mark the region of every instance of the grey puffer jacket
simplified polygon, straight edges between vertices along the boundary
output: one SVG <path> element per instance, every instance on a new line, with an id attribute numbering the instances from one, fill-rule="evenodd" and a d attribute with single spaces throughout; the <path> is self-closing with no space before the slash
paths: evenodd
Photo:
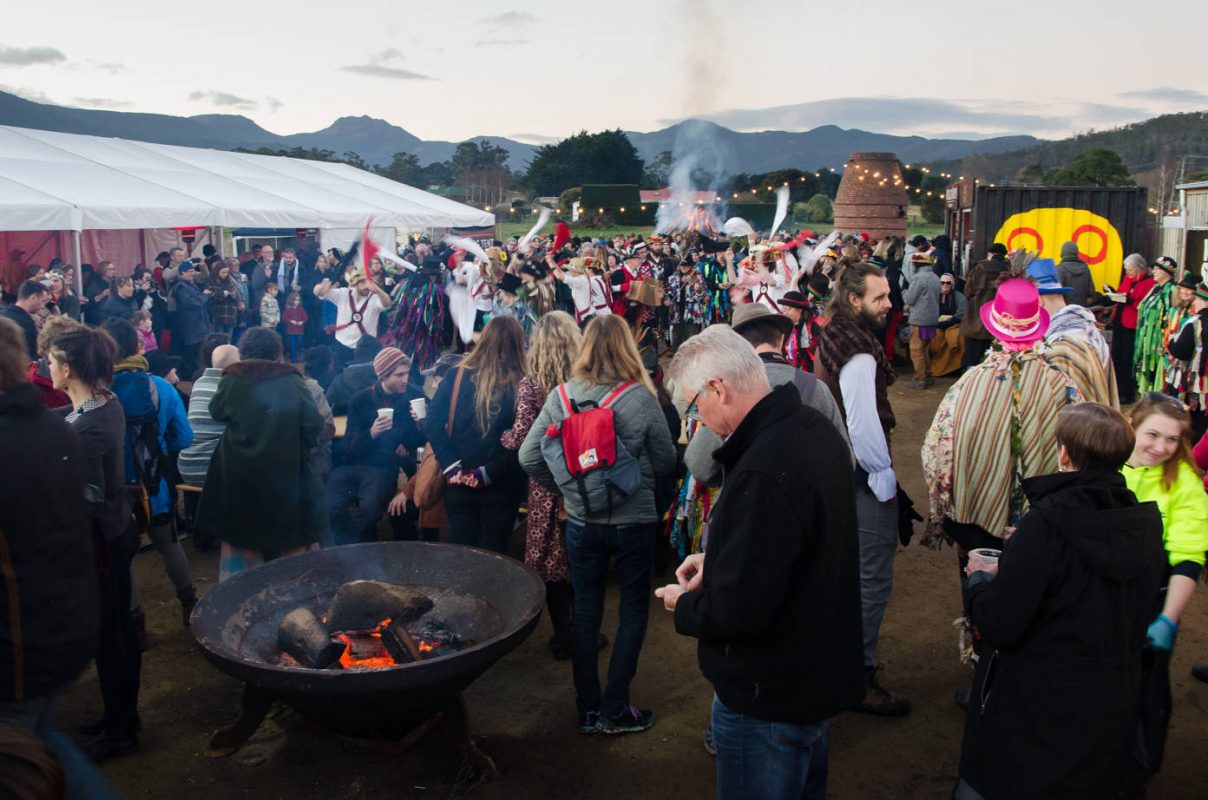
<path id="1" fill-rule="evenodd" d="M 581 522 L 622 526 L 655 523 L 659 518 L 654 492 L 655 478 L 672 475 L 676 467 L 676 452 L 662 407 L 653 394 L 641 387 L 625 392 L 614 404 L 616 433 L 624 446 L 639 462 L 642 475 L 641 486 L 626 502 L 609 513 L 587 516 L 577 495 L 569 494 L 563 495 L 568 516 Z M 520 465 L 534 480 L 557 491 L 553 477 L 542 456 L 541 441 L 550 426 L 560 423 L 565 416 L 558 391 L 551 391 L 541 411 L 521 446 L 519 453 Z M 601 402 L 615 386 L 592 384 L 577 378 L 566 384 L 571 399 L 580 404 L 587 401 Z"/>
<path id="2" fill-rule="evenodd" d="M 904 303 L 909 307 L 909 324 L 913 326 L 932 327 L 937 326 L 939 315 L 939 299 L 941 290 L 938 276 L 931 270 L 922 269 L 917 272 L 911 282 L 903 299 Z"/>

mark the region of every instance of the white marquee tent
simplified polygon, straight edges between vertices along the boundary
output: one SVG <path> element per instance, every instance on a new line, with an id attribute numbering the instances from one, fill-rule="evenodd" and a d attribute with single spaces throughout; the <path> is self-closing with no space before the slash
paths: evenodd
<path id="1" fill-rule="evenodd" d="M 494 226 L 494 215 L 358 169 L 348 165 L 0 126 L 0 232 L 63 232 L 74 237 L 74 252 L 67 259 L 78 264 L 82 232 L 145 231 L 179 228 L 319 228 L 325 246 L 344 246 L 371 220 L 380 240 L 393 241 L 383 233 L 399 228 L 413 229 Z M 91 236 L 88 256 L 104 257 L 103 236 Z"/>

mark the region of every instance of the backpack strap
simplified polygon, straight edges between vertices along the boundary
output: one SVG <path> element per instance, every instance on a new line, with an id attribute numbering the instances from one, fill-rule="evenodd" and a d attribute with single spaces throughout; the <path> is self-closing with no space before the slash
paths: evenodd
<path id="1" fill-rule="evenodd" d="M 464 373 L 466 368 L 463 363 L 458 369 L 455 379 L 451 398 L 449 418 L 446 425 L 446 434 L 451 438 L 453 433 L 455 418 L 460 390 Z"/>
<path id="2" fill-rule="evenodd" d="M 159 409 L 159 401 L 158 390 L 149 373 L 148 372 L 147 377 L 149 391 L 149 395 L 152 405 L 153 410 L 157 413 Z"/>
<path id="3" fill-rule="evenodd" d="M 563 409 L 565 417 L 571 417 L 575 412 L 566 388 L 566 384 L 564 383 L 558 385 L 557 390 Z"/>
<path id="4" fill-rule="evenodd" d="M 638 385 L 635 381 L 626 381 L 618 386 L 604 398 L 599 407 L 604 408 L 610 407 L 623 395 L 629 390 Z"/>

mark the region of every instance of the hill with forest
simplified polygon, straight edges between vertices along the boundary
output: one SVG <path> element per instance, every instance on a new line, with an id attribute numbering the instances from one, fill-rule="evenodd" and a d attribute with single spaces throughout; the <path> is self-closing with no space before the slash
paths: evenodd
<path id="1" fill-rule="evenodd" d="M 1018 182 L 1030 175 L 1041 175 L 1069 164 L 1078 156 L 1093 150 L 1106 149 L 1118 154 L 1136 182 L 1155 188 L 1160 183 L 1168 187 L 1178 180 L 1208 170 L 1208 111 L 1164 115 L 1108 130 L 1086 132 L 1062 140 L 1037 142 L 1027 147 L 1006 152 L 976 154 L 931 162 L 931 170 L 976 177 L 989 182 Z"/>

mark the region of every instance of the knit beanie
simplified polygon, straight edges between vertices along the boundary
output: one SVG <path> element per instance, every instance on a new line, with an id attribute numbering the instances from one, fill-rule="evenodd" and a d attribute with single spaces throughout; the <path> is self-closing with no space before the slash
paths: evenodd
<path id="1" fill-rule="evenodd" d="M 1062 261 L 1066 261 L 1078 259 L 1079 255 L 1079 249 L 1076 243 L 1072 241 L 1066 241 L 1061 247 L 1060 253 Z"/>
<path id="2" fill-rule="evenodd" d="M 379 379 L 383 378 L 399 365 L 407 360 L 407 356 L 400 350 L 394 347 L 385 347 L 376 355 L 373 361 L 374 370 L 376 375 Z"/>

